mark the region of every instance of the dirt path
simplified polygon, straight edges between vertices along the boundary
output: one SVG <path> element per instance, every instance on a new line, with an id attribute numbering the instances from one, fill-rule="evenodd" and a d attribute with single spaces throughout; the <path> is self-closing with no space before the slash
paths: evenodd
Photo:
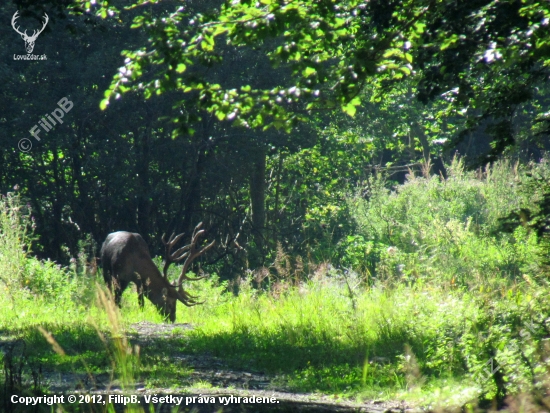
<path id="1" fill-rule="evenodd" d="M 242 402 L 229 403 L 225 406 L 219 405 L 205 405 L 198 403 L 186 406 L 194 408 L 198 412 L 216 412 L 222 406 L 224 412 L 352 412 L 370 412 L 377 413 L 408 412 L 412 413 L 413 409 L 400 402 L 388 402 L 372 401 L 368 403 L 357 403 L 341 400 L 337 400 L 333 397 L 313 394 L 298 394 L 288 392 L 274 381 L 274 377 L 264 374 L 233 369 L 229 369 L 221 359 L 205 355 L 199 356 L 179 353 L 171 354 L 172 359 L 183 361 L 187 365 L 193 368 L 190 379 L 195 382 L 207 382 L 216 389 L 175 389 L 173 394 L 185 395 L 185 397 L 196 397 L 200 395 L 219 401 L 224 397 L 233 397 L 232 402 L 239 396 Z M 145 322 L 141 322 L 130 326 L 136 332 L 130 335 L 131 342 L 142 346 L 164 337 L 173 337 L 173 330 L 178 329 L 186 330 L 193 328 L 188 324 L 165 324 L 161 325 Z M 277 402 L 272 404 L 243 403 L 244 397 L 274 398 Z M 138 388 L 138 393 L 144 395 L 157 393 L 165 395 L 170 393 L 158 388 L 155 392 Z"/>
<path id="2" fill-rule="evenodd" d="M 400 402 L 371 401 L 367 403 L 358 403 L 318 394 L 298 394 L 287 391 L 276 378 L 265 374 L 229 368 L 221 359 L 207 355 L 193 355 L 181 353 L 176 345 L 173 350 L 162 354 L 190 369 L 190 374 L 180 388 L 145 388 L 144 383 L 136 383 L 134 392 L 122 391 L 116 382 L 107 374 L 95 374 L 42 372 L 43 384 L 49 388 L 51 394 L 94 394 L 103 395 L 105 399 L 110 395 L 127 396 L 134 393 L 146 411 L 157 412 L 172 412 L 176 411 L 200 413 L 221 412 L 225 413 L 242 412 L 340 412 L 405 413 L 412 413 L 417 411 Z M 177 330 L 188 330 L 193 328 L 188 324 L 157 324 L 146 322 L 142 322 L 131 325 L 128 335 L 130 343 L 145 348 L 163 343 L 169 338 L 174 339 L 178 334 Z M 271 403 L 260 404 L 256 402 L 257 398 L 264 398 Z M 205 387 L 193 388 L 192 383 L 204 383 Z M 116 404 L 116 411 L 123 412 L 123 404 Z M 154 399 L 154 397 L 164 397 L 164 399 Z M 254 401 L 250 402 L 252 396 Z"/>

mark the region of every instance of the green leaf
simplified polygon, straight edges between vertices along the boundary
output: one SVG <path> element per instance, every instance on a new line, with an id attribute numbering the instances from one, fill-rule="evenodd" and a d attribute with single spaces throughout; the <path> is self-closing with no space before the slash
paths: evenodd
<path id="1" fill-rule="evenodd" d="M 454 34 L 449 37 L 445 39 L 442 43 L 440 47 L 441 50 L 445 50 L 451 46 L 459 40 L 459 38 L 457 34 Z"/>
<path id="2" fill-rule="evenodd" d="M 411 71 L 407 66 L 403 66 L 398 69 L 400 70 L 404 73 L 408 75 L 412 74 L 411 73 Z"/>
<path id="3" fill-rule="evenodd" d="M 416 33 L 421 34 L 425 31 L 426 24 L 420 22 L 416 22 L 414 26 L 415 26 Z"/>
<path id="4" fill-rule="evenodd" d="M 342 107 L 342 110 L 347 114 L 353 118 L 356 112 L 356 108 L 351 102 L 346 105 L 347 106 Z"/>
<path id="5" fill-rule="evenodd" d="M 387 50 L 386 50 L 384 54 L 383 55 L 384 58 L 392 57 L 393 56 L 397 56 L 399 57 L 403 55 L 403 53 L 400 49 L 392 48 Z"/>
<path id="6" fill-rule="evenodd" d="M 302 75 L 305 77 L 309 77 L 311 75 L 316 73 L 317 72 L 315 68 L 311 67 L 307 67 L 302 71 Z"/>
<path id="7" fill-rule="evenodd" d="M 181 73 L 183 73 L 186 69 L 186 65 L 182 63 L 181 63 L 177 65 L 176 72 Z"/>

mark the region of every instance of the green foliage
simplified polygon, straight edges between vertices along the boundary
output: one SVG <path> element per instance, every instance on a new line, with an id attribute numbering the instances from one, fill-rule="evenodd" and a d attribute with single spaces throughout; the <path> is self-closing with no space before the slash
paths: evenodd
<path id="1" fill-rule="evenodd" d="M 369 159 L 371 143 L 351 130 L 341 131 L 334 127 L 329 127 L 322 131 L 320 141 L 310 148 L 305 148 L 293 153 L 283 152 L 270 159 L 269 167 L 278 175 L 267 196 L 268 215 L 273 226 L 275 241 L 280 241 L 285 249 L 293 254 L 307 255 L 315 262 L 333 259 L 335 242 L 345 234 L 351 232 L 352 223 L 344 197 L 365 174 L 361 172 L 363 164 Z M 281 237 L 278 233 L 293 235 Z"/>
<path id="2" fill-rule="evenodd" d="M 31 240 L 32 233 L 29 233 L 34 223 L 29 206 L 23 206 L 18 196 L 11 193 L 0 198 L 0 281 L 4 286 L 4 290 L 11 297 L 26 295 L 60 303 L 61 307 L 66 302 L 90 299 L 90 280 L 79 276 L 75 272 L 49 261 L 42 261 L 27 255 L 26 250 Z"/>
<path id="3" fill-rule="evenodd" d="M 545 146 L 544 130 L 532 128 L 532 120 L 547 110 L 547 7 L 544 3 L 475 2 L 377 1 L 310 2 L 196 2 L 183 6 L 156 1 L 130 3 L 75 1 L 70 10 L 85 16 L 71 16 L 70 35 L 56 41 L 50 36 L 41 40 L 42 46 L 69 57 L 71 49 L 88 50 L 88 59 L 50 60 L 31 67 L 25 76 L 5 65 L 6 95 L 13 104 L 5 108 L 5 117 L 15 121 L 1 123 L 3 145 L 12 147 L 36 120 L 56 107 L 52 97 L 76 93 L 83 98 L 54 132 L 35 142 L 32 152 L 6 151 L 2 153 L 2 192 L 17 185 L 35 211 L 39 241 L 34 252 L 66 264 L 77 254 L 77 244 L 84 234 L 94 234 L 96 243 L 115 227 L 141 232 L 155 254 L 161 250 L 160 234 L 174 230 L 187 231 L 201 220 L 217 240 L 239 236 L 237 247 L 217 247 L 205 261 L 217 263 L 214 269 L 223 278 L 232 278 L 248 266 L 266 265 L 279 242 L 288 250 L 316 260 L 339 260 L 341 256 L 333 247 L 352 231 L 343 196 L 374 169 L 416 163 L 449 153 L 442 143 L 461 138 L 471 160 L 494 148 L 497 153 L 519 136 L 524 144 L 516 153 L 529 158 L 533 149 Z M 252 168 L 267 158 L 267 170 L 257 171 L 266 181 L 255 193 L 266 196 L 267 220 L 253 218 L 251 200 L 263 207 L 263 198 L 251 195 Z M 35 17 L 54 5 L 33 0 L 19 5 L 23 18 Z M 7 54 L 15 44 L 8 36 L 1 41 Z M 494 142 L 481 130 L 493 123 Z M 105 30 L 98 36 L 88 29 L 90 24 Z M 291 189 L 299 177 L 308 188 Z M 0 13 L 7 22 L 11 17 L 9 5 Z M 36 105 L 29 107 L 26 96 L 35 96 Z M 286 196 L 276 199 L 277 184 Z M 292 130 L 292 135 L 279 134 L 275 129 Z M 309 185 L 322 184 L 324 194 Z"/>
<path id="4" fill-rule="evenodd" d="M 488 395 L 503 394 L 516 394 L 527 391 L 540 391 L 546 386 L 547 360 L 539 356 L 548 351 L 545 342 L 547 327 L 544 316 L 549 310 L 547 301 L 544 297 L 547 286 L 541 287 L 526 276 L 526 280 L 531 288 L 523 289 L 510 288 L 499 291 L 490 290 L 482 291 L 475 297 L 476 306 L 481 310 L 468 326 L 458 345 L 465 357 L 468 368 L 475 378 L 479 380 L 484 390 Z M 492 360 L 496 374 L 491 376 L 487 363 Z M 498 294 L 502 297 L 497 299 Z"/>
<path id="5" fill-rule="evenodd" d="M 529 282 L 509 287 L 503 286 L 493 288 L 488 282 L 472 292 L 419 285 L 382 290 L 380 284 L 367 291 L 345 280 L 344 274 L 319 268 L 318 272 L 310 275 L 310 281 L 295 287 L 273 287 L 270 293 L 259 293 L 251 287 L 251 279 L 241 281 L 240 295 L 221 302 L 214 308 L 193 308 L 189 314 L 198 327 L 189 332 L 188 350 L 199 354 L 208 351 L 229 361 L 231 365 L 277 373 L 295 390 L 320 392 L 341 395 L 360 394 L 366 397 L 408 397 L 432 398 L 428 393 L 418 394 L 416 387 L 439 392 L 440 386 L 450 378 L 461 378 L 453 397 L 463 403 L 477 396 L 490 399 L 499 393 L 512 394 L 545 388 L 546 366 L 544 337 L 547 329 L 544 319 L 549 310 L 546 297 L 548 286 Z M 491 359 L 503 377 L 501 383 L 487 369 Z M 350 284 L 354 294 L 350 299 Z"/>
<path id="6" fill-rule="evenodd" d="M 521 180 L 519 190 L 521 194 L 529 200 L 513 210 L 509 215 L 501 218 L 501 229 L 505 231 L 520 231 L 522 227 L 535 232 L 541 248 L 541 257 L 544 262 L 548 263 L 548 255 L 550 250 L 550 166 L 547 159 L 543 159 L 540 163 L 532 164 L 530 170 Z"/>
<path id="7" fill-rule="evenodd" d="M 12 293 L 17 289 L 24 286 L 23 278 L 24 274 L 23 270 L 26 258 L 25 250 L 28 244 L 28 225 L 30 218 L 28 209 L 22 207 L 21 202 L 18 196 L 9 192 L 6 196 L 0 195 L 0 282 L 4 285 L 4 289 Z"/>
<path id="8" fill-rule="evenodd" d="M 465 172 L 460 162 L 455 160 L 449 169 L 450 176 L 445 181 L 435 176 L 427 178 L 410 177 L 407 182 L 391 191 L 386 189 L 384 179 L 379 179 L 372 184 L 367 200 L 357 196 L 348 200 L 362 237 L 366 260 L 378 262 L 375 274 L 378 278 L 414 281 L 444 281 L 454 285 L 471 285 L 486 280 L 499 280 L 503 275 L 509 278 L 516 278 L 527 272 L 532 272 L 540 261 L 537 257 L 538 248 L 536 235 L 521 228 L 510 234 L 498 234 L 499 219 L 518 206 L 529 202 L 529 198 L 518 190 L 518 172 L 505 162 L 487 168 L 486 173 L 476 177 L 477 172 Z M 358 254 L 355 245 L 352 254 Z"/>
<path id="9" fill-rule="evenodd" d="M 337 248 L 339 263 L 342 267 L 351 268 L 360 272 L 371 276 L 375 273 L 377 264 L 380 260 L 380 255 L 383 248 L 383 244 L 378 244 L 374 241 L 367 241 L 363 235 L 349 235 L 338 242 Z"/>
<path id="10" fill-rule="evenodd" d="M 80 293 L 88 287 L 82 284 L 80 280 L 72 273 L 66 269 L 50 261 L 41 261 L 35 258 L 29 257 L 26 260 L 23 272 L 22 286 L 26 287 L 29 293 L 35 295 L 39 295 L 48 300 L 59 300 L 62 302 L 73 299 L 77 300 L 82 298 L 84 294 Z"/>
<path id="11" fill-rule="evenodd" d="M 545 2 L 502 2 L 486 1 L 461 4 L 451 1 L 432 3 L 422 0 L 404 0 L 392 3 L 349 0 L 336 3 L 302 0 L 290 2 L 260 2 L 236 1 L 224 4 L 217 10 L 188 16 L 182 7 L 160 19 L 145 13 L 134 17 L 134 27 L 145 27 L 150 33 L 150 46 L 125 51 L 126 63 L 114 77 L 101 105 L 105 109 L 110 101 L 131 90 L 142 92 L 145 98 L 175 90 L 195 97 L 195 105 L 219 118 L 247 128 L 275 128 L 290 131 L 300 122 L 308 119 L 303 112 L 339 109 L 353 117 L 364 102 L 363 90 L 373 91 L 375 101 L 382 101 L 409 81 L 414 96 L 423 103 L 438 99 L 444 104 L 436 111 L 437 127 L 461 117 L 465 117 L 465 129 L 456 138 L 457 143 L 489 117 L 494 121 L 487 130 L 493 138 L 482 159 L 491 160 L 513 145 L 515 138 L 511 119 L 518 105 L 533 100 L 535 88 L 546 80 L 550 54 L 550 40 L 547 29 L 550 10 Z M 198 75 L 200 68 L 222 64 L 227 49 L 236 54 L 245 49 L 261 52 L 261 57 L 268 57 L 275 72 L 285 70 L 286 76 L 268 85 L 253 87 L 247 82 L 220 82 Z M 100 16 L 115 15 L 119 12 L 113 3 L 106 1 L 92 9 Z M 152 79 L 147 78 L 145 67 L 157 67 Z M 184 123 L 181 131 L 188 132 L 191 125 Z"/>

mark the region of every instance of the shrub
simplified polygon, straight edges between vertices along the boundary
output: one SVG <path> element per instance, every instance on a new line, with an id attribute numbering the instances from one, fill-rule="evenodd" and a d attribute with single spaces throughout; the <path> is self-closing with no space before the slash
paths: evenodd
<path id="1" fill-rule="evenodd" d="M 17 194 L 9 193 L 5 196 L 0 196 L 0 281 L 4 286 L 5 290 L 12 299 L 22 296 L 39 296 L 47 300 L 68 299 L 77 301 L 90 292 L 91 283 L 83 281 L 75 272 L 49 261 L 42 261 L 28 255 L 27 249 L 30 244 L 32 234 L 33 220 L 29 206 L 24 206 Z"/>
<path id="2" fill-rule="evenodd" d="M 31 221 L 29 208 L 22 206 L 19 196 L 13 193 L 9 193 L 5 196 L 0 194 L 0 281 L 9 293 L 17 291 L 24 287 L 24 271 L 26 258 L 26 254 L 25 250 L 29 242 L 29 229 Z"/>
<path id="3" fill-rule="evenodd" d="M 387 189 L 385 179 L 379 178 L 372 186 L 367 200 L 357 196 L 350 199 L 348 203 L 358 227 L 358 234 L 364 247 L 364 261 L 373 267 L 373 273 L 377 278 L 431 281 L 445 281 L 453 285 L 469 285 L 496 278 L 515 278 L 535 269 L 538 262 L 536 235 L 520 228 L 511 234 L 498 232 L 499 220 L 511 210 L 528 202 L 528 196 L 518 190 L 519 174 L 518 169 L 505 161 L 488 168 L 485 173 L 465 171 L 460 161 L 456 159 L 449 168 L 449 179 L 443 180 L 438 177 L 421 178 L 411 175 L 406 183 L 391 190 Z M 348 261 L 358 261 L 356 246 L 345 251 Z"/>

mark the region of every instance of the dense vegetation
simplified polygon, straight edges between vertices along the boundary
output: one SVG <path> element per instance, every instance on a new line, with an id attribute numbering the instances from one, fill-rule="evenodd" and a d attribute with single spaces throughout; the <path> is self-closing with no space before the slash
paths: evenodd
<path id="1" fill-rule="evenodd" d="M 95 374 L 107 373 L 131 388 L 135 380 L 151 388 L 209 385 L 190 381 L 190 370 L 177 367 L 165 355 L 175 348 L 184 353 L 216 355 L 235 368 L 277 374 L 279 385 L 293 391 L 318 392 L 362 399 L 400 399 L 432 406 L 482 403 L 530 393 L 529 404 L 544 399 L 547 389 L 547 345 L 550 289 L 535 232 L 520 226 L 512 233 L 497 233 L 503 203 L 517 208 L 529 205 L 534 199 L 522 189 L 528 173 L 548 176 L 550 169 L 545 161 L 522 168 L 507 162 L 498 163 L 484 173 L 464 171 L 462 163 L 456 161 L 448 167 L 449 179 L 409 176 L 407 182 L 389 190 L 382 179 L 373 182 L 367 202 L 361 194 L 351 195 L 345 200 L 359 230 L 332 249 L 346 266 L 336 267 L 327 262 L 309 263 L 307 272 L 302 262 L 279 247 L 272 266 L 267 271 L 249 269 L 230 287 L 213 274 L 207 281 L 188 286 L 206 300 L 206 304 L 180 311 L 177 318 L 192 323 L 196 328 L 143 349 L 134 349 L 124 340 L 106 340 L 104 336 L 119 337 L 122 330 L 139 320 L 163 321 L 149 301 L 144 312 L 139 310 L 135 294 L 126 293 L 120 314 L 97 285 L 98 279 L 86 274 L 85 260 L 65 269 L 50 262 L 41 262 L 24 252 L 29 242 L 32 220 L 13 192 L 1 200 L 2 259 L 0 265 L 5 294 L 1 301 L 1 331 L 27 345 L 24 349 L 5 353 L 4 363 L 20 364 L 23 374 L 16 385 L 30 389 L 32 372 L 68 371 Z M 491 375 L 488 363 L 497 370 Z"/>
<path id="2" fill-rule="evenodd" d="M 189 371 L 170 362 L 169 347 L 187 353 L 215 355 L 235 367 L 270 373 L 287 389 L 366 399 L 403 399 L 428 405 L 544 405 L 548 392 L 549 293 L 548 268 L 550 213 L 549 119 L 550 5 L 543 1 L 360 0 L 162 1 L 10 0 L 0 11 L 4 22 L 20 11 L 17 24 L 31 31 L 42 26 L 46 12 L 50 21 L 36 41 L 34 53 L 47 55 L 47 60 L 28 61 L 12 57 L 26 52 L 19 35 L 8 26 L 0 39 L 2 92 L 0 102 L 0 268 L 0 328 L 3 338 L 4 389 L 43 391 L 38 371 L 104 374 L 130 388 L 137 380 L 150 388 L 193 385 Z M 193 269 L 210 275 L 206 281 L 186 286 L 207 300 L 204 305 L 178 311 L 178 318 L 195 326 L 150 350 L 133 348 L 123 334 L 137 321 L 164 322 L 150 304 L 140 312 L 134 295 L 126 292 L 120 314 L 101 285 L 94 258 L 107 233 L 122 229 L 141 233 L 155 256 L 160 255 L 162 233 L 190 232 L 201 220 L 215 246 Z M 60 123 L 37 139 L 28 131 L 65 98 L 73 104 Z"/>

